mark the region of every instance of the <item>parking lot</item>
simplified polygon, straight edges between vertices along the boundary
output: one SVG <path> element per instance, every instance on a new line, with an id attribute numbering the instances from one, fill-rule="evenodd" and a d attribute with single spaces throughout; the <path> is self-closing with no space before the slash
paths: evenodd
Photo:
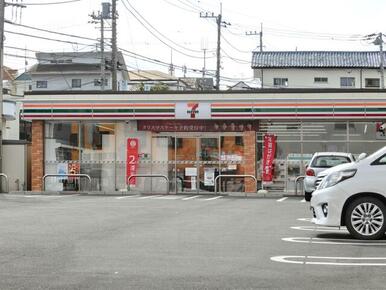
<path id="1" fill-rule="evenodd" d="M 317 227 L 310 223 L 309 204 L 300 198 L 243 198 L 216 196 L 178 195 L 89 196 L 79 195 L 0 195 L 0 289 L 7 289 L 227 289 L 384 289 L 386 282 L 386 239 L 378 241 L 354 241 L 345 229 Z"/>

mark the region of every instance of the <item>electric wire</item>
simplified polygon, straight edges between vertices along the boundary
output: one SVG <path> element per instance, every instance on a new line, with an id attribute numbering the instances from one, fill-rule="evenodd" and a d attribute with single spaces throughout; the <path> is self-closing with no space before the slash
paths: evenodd
<path id="1" fill-rule="evenodd" d="M 200 56 L 200 57 L 188 54 L 181 51 L 170 45 L 165 41 L 156 35 L 151 29 L 155 30 L 154 31 L 160 35 L 165 39 L 177 46 L 185 50 L 192 52 L 199 53 L 203 53 L 199 50 L 196 50 L 185 47 L 175 42 L 163 34 L 157 29 L 148 21 L 132 6 L 128 0 L 123 0 L 122 3 L 128 12 L 151 34 L 164 44 L 170 48 L 186 56 L 193 58 L 197 58 L 201 59 L 204 58 Z M 125 3 L 127 3 L 135 13 L 133 13 Z M 148 28 L 149 25 L 152 28 Z"/>
<path id="2" fill-rule="evenodd" d="M 21 5 L 32 6 L 38 6 L 51 5 L 66 4 L 75 2 L 79 2 L 83 0 L 68 0 L 66 1 L 51 2 L 41 3 L 21 3 Z"/>

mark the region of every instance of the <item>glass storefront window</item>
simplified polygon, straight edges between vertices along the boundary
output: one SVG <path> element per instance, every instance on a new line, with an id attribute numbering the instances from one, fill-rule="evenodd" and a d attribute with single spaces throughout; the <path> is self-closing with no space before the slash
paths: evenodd
<path id="1" fill-rule="evenodd" d="M 81 126 L 81 136 L 80 140 L 81 156 L 81 165 L 80 169 L 81 173 L 88 174 L 92 178 L 91 186 L 91 190 L 101 191 L 99 190 L 110 191 L 115 191 L 115 182 L 114 184 L 115 176 L 114 166 L 115 160 L 115 123 L 83 123 Z"/>
<path id="2" fill-rule="evenodd" d="M 44 151 L 45 158 L 45 174 L 63 174 L 78 173 L 80 156 L 79 143 L 79 123 L 75 122 L 45 122 L 45 153 Z M 79 182 L 77 179 L 63 178 L 48 178 L 46 181 L 46 189 L 49 190 L 61 191 L 68 190 L 79 190 Z"/>
<path id="3" fill-rule="evenodd" d="M 244 175 L 244 140 L 243 136 L 220 136 L 220 159 L 221 165 L 220 170 L 220 174 L 225 175 Z M 245 182 L 244 178 L 223 178 L 221 184 L 221 190 L 228 192 L 236 191 L 237 192 L 243 192 L 245 189 Z"/>
<path id="4" fill-rule="evenodd" d="M 319 141 L 331 140 L 335 141 L 336 140 L 347 140 L 347 125 L 345 121 L 340 122 L 302 122 L 302 132 L 303 140 L 314 141 L 321 140 Z"/>
<path id="5" fill-rule="evenodd" d="M 377 122 L 350 122 L 349 125 L 349 140 L 352 141 L 375 141 L 379 138 L 378 137 L 376 130 L 376 126 Z"/>

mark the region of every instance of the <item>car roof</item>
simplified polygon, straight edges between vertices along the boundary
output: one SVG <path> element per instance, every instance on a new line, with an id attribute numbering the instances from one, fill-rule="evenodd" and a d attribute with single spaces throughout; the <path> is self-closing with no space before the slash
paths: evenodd
<path id="1" fill-rule="evenodd" d="M 314 153 L 315 158 L 317 156 L 348 156 L 352 155 L 351 153 L 341 152 L 318 152 Z"/>

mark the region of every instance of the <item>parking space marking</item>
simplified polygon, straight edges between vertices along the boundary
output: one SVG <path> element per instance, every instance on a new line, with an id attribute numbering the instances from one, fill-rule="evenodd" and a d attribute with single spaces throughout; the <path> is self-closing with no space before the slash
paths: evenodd
<path id="1" fill-rule="evenodd" d="M 306 222 L 310 222 L 313 220 L 310 218 L 299 218 L 296 220 Z"/>
<path id="2" fill-rule="evenodd" d="M 181 199 L 183 200 L 186 201 L 184 200 L 189 200 L 194 199 L 199 197 L 199 195 L 194 195 L 196 196 L 192 196 Z"/>
<path id="3" fill-rule="evenodd" d="M 288 200 L 288 197 L 285 197 L 281 198 L 275 201 L 279 202 L 282 202 L 286 200 L 287 198 Z"/>
<path id="4" fill-rule="evenodd" d="M 158 197 L 162 197 L 162 195 L 149 195 L 151 196 L 146 196 L 140 197 L 137 199 L 154 199 Z"/>
<path id="5" fill-rule="evenodd" d="M 171 200 L 175 200 L 183 198 L 181 197 L 183 196 L 171 195 L 165 195 L 167 196 L 163 196 L 155 198 L 156 199 L 160 199 Z"/>
<path id="6" fill-rule="evenodd" d="M 382 266 L 386 266 L 386 257 L 335 257 L 313 256 L 275 256 L 270 258 L 271 260 L 276 262 L 293 264 L 314 265 L 341 266 Z M 330 261 L 324 261 L 326 260 L 332 260 Z M 381 261 L 377 263 L 376 261 Z"/>
<path id="7" fill-rule="evenodd" d="M 218 199 L 223 198 L 223 196 L 217 196 L 215 197 L 204 199 L 206 201 L 210 201 Z"/>
<path id="8" fill-rule="evenodd" d="M 292 226 L 291 229 L 305 231 L 325 232 L 347 232 L 347 231 L 346 227 L 332 227 L 314 226 Z"/>
<path id="9" fill-rule="evenodd" d="M 126 199 L 138 197 L 141 195 L 126 195 L 128 196 L 124 196 L 116 197 L 116 199 Z"/>
<path id="10" fill-rule="evenodd" d="M 339 245 L 351 245 L 372 246 L 386 246 L 386 241 L 382 242 L 376 241 L 377 242 L 371 241 L 367 241 L 365 242 L 356 240 L 348 239 L 339 239 L 321 238 L 299 237 L 289 237 L 287 238 L 282 238 L 283 241 L 291 242 L 296 243 L 305 243 L 318 244 Z"/>
<path id="11" fill-rule="evenodd" d="M 27 198 L 61 198 L 71 196 L 76 196 L 74 195 L 20 195 Z M 78 193 L 77 195 L 79 195 Z"/>

